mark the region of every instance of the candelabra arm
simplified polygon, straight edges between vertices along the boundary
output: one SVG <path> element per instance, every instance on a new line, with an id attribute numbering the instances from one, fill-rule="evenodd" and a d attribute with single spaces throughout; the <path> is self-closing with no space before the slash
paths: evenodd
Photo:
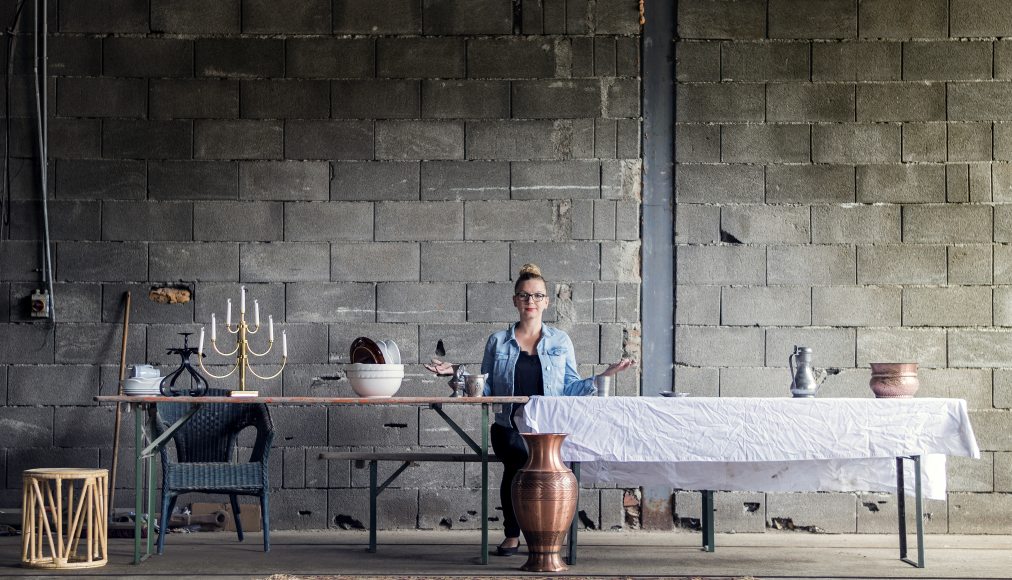
<path id="1" fill-rule="evenodd" d="M 275 373 L 271 375 L 266 376 L 262 376 L 255 372 L 251 366 L 246 367 L 248 371 L 259 379 L 266 380 L 272 379 L 278 377 L 282 372 L 286 365 L 287 357 L 283 355 L 281 363 L 281 368 Z"/>
<path id="2" fill-rule="evenodd" d="M 262 357 L 267 355 L 272 349 L 273 341 L 269 341 L 266 349 L 262 352 L 257 352 L 254 350 L 247 343 L 247 354 L 258 357 Z"/>
<path id="3" fill-rule="evenodd" d="M 207 370 L 203 363 L 203 356 L 198 352 L 198 362 L 199 366 L 203 372 L 212 377 L 218 379 L 223 379 L 228 377 L 235 373 L 239 367 L 238 363 L 227 373 L 223 375 L 218 375 L 214 374 Z"/>
<path id="4" fill-rule="evenodd" d="M 234 355 L 238 352 L 239 348 L 238 342 L 235 348 L 229 352 L 224 352 L 219 349 L 216 343 L 216 341 L 212 340 L 211 345 L 215 352 L 216 352 L 220 355 L 225 356 L 230 356 Z"/>

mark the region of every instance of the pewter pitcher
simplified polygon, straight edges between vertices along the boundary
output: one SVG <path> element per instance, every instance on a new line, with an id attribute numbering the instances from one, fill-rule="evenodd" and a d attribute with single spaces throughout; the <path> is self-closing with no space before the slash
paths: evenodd
<path id="1" fill-rule="evenodd" d="M 795 346 L 794 351 L 789 357 L 789 365 L 792 375 L 791 392 L 794 397 L 799 398 L 810 398 L 815 396 L 819 386 L 819 381 L 816 376 L 811 364 L 812 360 L 812 348 L 801 346 Z"/>

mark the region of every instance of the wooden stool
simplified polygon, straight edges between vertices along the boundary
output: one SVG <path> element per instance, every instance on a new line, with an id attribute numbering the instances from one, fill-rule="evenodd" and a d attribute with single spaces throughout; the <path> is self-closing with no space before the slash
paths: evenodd
<path id="1" fill-rule="evenodd" d="M 88 568 L 104 566 L 108 560 L 107 511 L 108 471 L 103 469 L 43 468 L 23 471 L 23 517 L 22 566 L 35 568 L 58 569 Z M 78 554 L 83 535 L 86 539 L 86 553 L 82 556 Z M 66 506 L 63 498 L 66 492 Z M 81 488 L 76 489 L 78 481 Z"/>

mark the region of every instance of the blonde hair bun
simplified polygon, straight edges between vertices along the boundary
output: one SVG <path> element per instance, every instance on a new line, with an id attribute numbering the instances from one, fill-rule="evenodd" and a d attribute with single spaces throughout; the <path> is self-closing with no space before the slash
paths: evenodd
<path id="1" fill-rule="evenodd" d="M 520 277 L 525 275 L 533 277 L 541 277 L 542 275 L 540 268 L 536 264 L 530 263 L 526 263 L 520 268 L 519 273 Z"/>

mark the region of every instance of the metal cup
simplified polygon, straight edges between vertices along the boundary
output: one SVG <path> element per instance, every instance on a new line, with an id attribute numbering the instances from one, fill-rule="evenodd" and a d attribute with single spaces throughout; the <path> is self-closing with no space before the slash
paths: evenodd
<path id="1" fill-rule="evenodd" d="M 610 396 L 611 394 L 613 382 L 613 376 L 608 376 L 596 375 L 594 378 L 594 383 L 597 390 L 596 395 L 599 396 Z"/>
<path id="2" fill-rule="evenodd" d="M 486 375 L 467 375 L 465 378 L 464 394 L 468 397 L 474 397 L 481 396 L 483 393 Z"/>

